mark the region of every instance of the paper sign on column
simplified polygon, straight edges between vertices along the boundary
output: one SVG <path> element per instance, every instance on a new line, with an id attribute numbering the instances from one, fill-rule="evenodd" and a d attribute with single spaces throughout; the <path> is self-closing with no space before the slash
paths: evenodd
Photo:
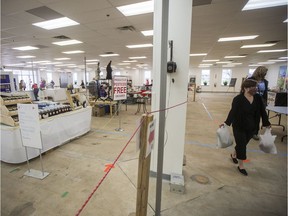
<path id="1" fill-rule="evenodd" d="M 17 104 L 18 110 L 19 124 L 21 132 L 22 142 L 23 146 L 35 148 L 40 149 L 42 149 L 42 144 L 40 130 L 39 118 L 38 105 L 36 104 Z"/>
<path id="2" fill-rule="evenodd" d="M 155 140 L 155 129 L 156 121 L 154 118 L 153 121 L 152 121 L 148 124 L 147 133 L 147 141 L 146 154 L 145 158 L 146 157 L 151 153 Z"/>

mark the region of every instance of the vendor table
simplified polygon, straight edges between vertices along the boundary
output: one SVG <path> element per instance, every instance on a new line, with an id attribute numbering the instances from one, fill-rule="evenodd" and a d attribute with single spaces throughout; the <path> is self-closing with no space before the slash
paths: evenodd
<path id="1" fill-rule="evenodd" d="M 61 145 L 90 131 L 91 127 L 91 115 L 92 109 L 91 106 L 77 110 L 65 113 L 50 117 L 46 119 L 40 120 L 40 129 L 42 137 L 42 144 L 43 148 L 41 151 L 42 153 Z M 20 130 L 19 126 L 15 127 L 11 127 L 3 125 L 1 125 L 1 161 L 8 163 L 15 163 L 13 164 L 21 163 L 26 161 L 26 156 L 25 149 L 22 145 Z M 28 154 L 28 158 L 31 159 L 39 156 L 39 150 L 32 148 L 27 148 Z"/>
<path id="2" fill-rule="evenodd" d="M 285 126 L 281 124 L 281 117 L 282 115 L 286 115 L 287 117 L 287 107 L 279 106 L 267 106 L 266 109 L 268 112 L 268 118 L 270 118 L 278 117 L 278 124 L 270 124 L 272 125 L 279 126 L 283 128 L 283 131 L 285 131 Z M 270 117 L 269 117 L 270 113 L 270 111 L 272 111 L 276 114 L 274 116 Z M 284 138 L 287 137 L 287 133 L 286 135 L 284 135 L 281 139 L 282 142 Z"/>
<path id="3" fill-rule="evenodd" d="M 95 101 L 94 105 L 109 105 L 110 109 L 110 117 L 114 116 L 113 115 L 113 106 L 117 104 L 117 102 L 115 101 L 104 101 L 98 100 L 96 101 Z"/>

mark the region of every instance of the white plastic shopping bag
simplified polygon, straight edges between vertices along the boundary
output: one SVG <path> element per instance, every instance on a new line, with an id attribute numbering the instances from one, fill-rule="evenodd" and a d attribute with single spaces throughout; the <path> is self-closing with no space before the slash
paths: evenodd
<path id="1" fill-rule="evenodd" d="M 233 143 L 233 137 L 230 132 L 229 126 L 224 123 L 224 125 L 217 129 L 216 135 L 217 133 L 218 142 L 216 146 L 218 147 L 216 148 L 225 148 L 231 146 Z"/>
<path id="2" fill-rule="evenodd" d="M 263 152 L 273 154 L 277 154 L 277 149 L 274 143 L 276 136 L 271 134 L 271 128 L 266 128 L 266 129 L 263 135 L 260 135 L 260 140 L 259 147 Z"/>

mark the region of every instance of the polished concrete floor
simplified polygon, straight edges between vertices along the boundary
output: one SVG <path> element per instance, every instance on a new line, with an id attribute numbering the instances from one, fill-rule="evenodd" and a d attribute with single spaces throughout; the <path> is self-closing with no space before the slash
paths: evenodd
<path id="1" fill-rule="evenodd" d="M 27 170 L 27 164 L 11 164 L 1 163 L 1 216 L 67 216 L 76 215 L 86 202 L 85 206 L 79 215 L 88 216 L 133 216 L 136 208 L 136 194 L 138 159 L 138 154 L 135 150 L 135 138 L 130 142 L 116 164 L 98 188 L 99 183 L 105 174 L 105 165 L 113 163 L 134 132 L 142 113 L 135 115 L 136 105 L 128 105 L 128 111 L 123 105 L 120 115 L 112 118 L 108 115 L 101 117 L 92 117 L 92 127 L 89 133 L 44 154 L 43 159 L 44 171 L 50 173 L 47 177 L 41 180 L 23 175 Z M 183 174 L 185 181 L 185 194 L 178 194 L 170 191 L 169 181 L 163 181 L 161 212 L 162 216 L 273 216 L 282 216 L 287 215 L 287 138 L 281 143 L 281 137 L 288 132 L 282 131 L 281 127 L 273 127 L 272 133 L 278 135 L 275 142 L 278 151 L 278 155 L 265 154 L 259 150 L 257 141 L 251 140 L 248 146 L 248 160 L 244 163 L 249 176 L 244 176 L 239 173 L 229 157 L 234 148 L 216 149 L 216 132 L 218 125 L 224 121 L 229 110 L 234 94 L 208 93 L 198 93 L 194 103 L 190 94 L 188 98 L 188 103 L 185 150 L 186 164 L 183 168 Z M 147 216 L 154 216 L 155 204 L 156 179 L 150 176 L 150 181 Z M 30 169 L 42 170 L 39 157 L 30 161 Z M 119 117 L 121 117 L 123 132 L 115 131 L 119 126 Z M 281 122 L 287 126 L 287 120 L 284 116 Z M 271 122 L 277 122 L 277 118 L 272 118 Z"/>

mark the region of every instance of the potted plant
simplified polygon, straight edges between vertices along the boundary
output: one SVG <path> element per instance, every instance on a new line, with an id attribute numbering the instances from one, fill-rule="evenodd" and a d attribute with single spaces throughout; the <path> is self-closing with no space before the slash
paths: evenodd
<path id="1" fill-rule="evenodd" d="M 223 82 L 224 86 L 227 86 L 228 82 L 226 81 Z"/>
<path id="2" fill-rule="evenodd" d="M 205 81 L 202 83 L 206 86 L 207 85 L 207 81 Z"/>

